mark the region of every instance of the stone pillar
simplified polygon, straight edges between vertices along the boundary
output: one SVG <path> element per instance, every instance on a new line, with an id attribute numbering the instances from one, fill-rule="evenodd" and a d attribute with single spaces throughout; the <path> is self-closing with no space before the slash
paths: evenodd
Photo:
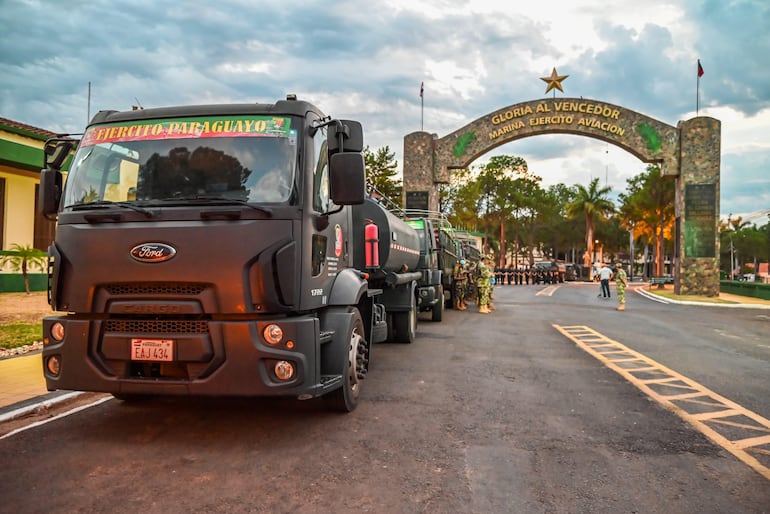
<path id="1" fill-rule="evenodd" d="M 413 132 L 404 137 L 403 186 L 403 205 L 408 209 L 416 209 L 438 211 L 438 193 L 433 179 L 434 157 L 434 142 L 437 137 L 426 132 Z"/>
<path id="2" fill-rule="evenodd" d="M 677 241 L 676 294 L 719 296 L 719 239 L 720 165 L 721 121 L 708 117 L 698 117 L 679 123 L 680 139 L 680 173 L 678 178 L 676 195 Z"/>

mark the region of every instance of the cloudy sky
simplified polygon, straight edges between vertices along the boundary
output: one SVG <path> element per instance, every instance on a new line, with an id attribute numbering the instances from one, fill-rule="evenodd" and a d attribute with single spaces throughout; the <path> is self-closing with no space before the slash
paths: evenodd
<path id="1" fill-rule="evenodd" d="M 695 116 L 699 89 L 699 113 L 722 121 L 721 214 L 747 214 L 770 208 L 770 2 L 766 0 L 561 0 L 530 2 L 507 0 L 370 0 L 280 1 L 264 0 L 112 1 L 0 0 L 0 116 L 57 132 L 79 132 L 97 110 L 224 102 L 273 102 L 292 92 L 336 117 L 358 119 L 364 124 L 366 143 L 374 150 L 388 145 L 402 165 L 404 135 L 422 129 L 442 137 L 476 119 L 508 105 L 547 97 L 543 78 L 555 67 L 560 75 L 569 75 L 557 96 L 584 97 L 620 105 L 672 125 Z M 476 165 L 499 153 L 523 157 L 545 183 L 585 184 L 597 176 L 617 193 L 625 190 L 627 179 L 643 171 L 646 165 L 619 148 L 594 139 L 571 135 L 543 135 L 511 142 L 478 159 Z M 705 71 L 697 88 L 697 59 Z M 418 92 L 424 84 L 424 107 Z"/>

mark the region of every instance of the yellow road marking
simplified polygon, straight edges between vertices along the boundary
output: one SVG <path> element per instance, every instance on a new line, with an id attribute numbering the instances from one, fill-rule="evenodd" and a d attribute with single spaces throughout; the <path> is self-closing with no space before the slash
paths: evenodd
<path id="1" fill-rule="evenodd" d="M 625 346 L 618 342 L 606 337 L 587 326 L 568 326 L 552 325 L 561 333 L 598 360 L 618 373 L 664 407 L 673 412 L 689 423 L 712 441 L 726 450 L 770 481 L 770 420 L 765 418 L 714 392 L 700 384 Z"/>

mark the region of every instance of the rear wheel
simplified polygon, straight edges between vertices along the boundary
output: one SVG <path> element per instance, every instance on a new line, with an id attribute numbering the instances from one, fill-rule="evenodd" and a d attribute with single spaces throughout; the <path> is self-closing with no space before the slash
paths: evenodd
<path id="1" fill-rule="evenodd" d="M 410 344 L 414 342 L 416 336 L 417 314 L 416 300 L 412 294 L 411 301 L 411 308 L 407 311 L 393 313 L 393 320 L 395 336 L 395 342 Z"/>
<path id="2" fill-rule="evenodd" d="M 443 318 L 443 314 L 445 307 L 443 286 L 440 285 L 438 289 L 438 301 L 434 305 L 432 309 L 432 321 L 437 322 L 441 322 Z"/>
<path id="3" fill-rule="evenodd" d="M 444 300 L 445 309 L 446 308 L 453 308 L 454 304 L 454 292 L 455 288 L 454 283 L 453 281 L 452 283 L 448 290 L 444 295 L 445 302 Z"/>
<path id="4" fill-rule="evenodd" d="M 347 339 L 348 344 L 342 371 L 343 377 L 343 383 L 341 387 L 329 393 L 324 397 L 327 401 L 330 408 L 337 411 L 346 412 L 352 412 L 357 406 L 360 394 L 360 382 L 365 372 L 366 348 L 363 323 L 359 311 L 354 309 Z"/>

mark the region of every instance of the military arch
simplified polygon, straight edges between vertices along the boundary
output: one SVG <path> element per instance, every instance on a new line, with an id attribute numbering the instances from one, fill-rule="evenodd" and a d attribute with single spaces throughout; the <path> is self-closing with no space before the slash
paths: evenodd
<path id="1" fill-rule="evenodd" d="M 682 294 L 702 294 L 713 296 L 719 294 L 719 243 L 718 232 L 721 122 L 709 117 L 695 117 L 673 126 L 626 108 L 601 101 L 583 98 L 554 98 L 529 101 L 511 105 L 485 115 L 444 137 L 422 132 L 409 133 L 404 140 L 404 186 L 407 208 L 438 209 L 437 185 L 449 182 L 451 170 L 466 168 L 475 160 L 496 147 L 522 138 L 544 134 L 571 134 L 595 138 L 622 148 L 646 163 L 656 163 L 661 167 L 662 173 L 676 181 L 676 229 L 674 264 L 675 292 Z"/>

